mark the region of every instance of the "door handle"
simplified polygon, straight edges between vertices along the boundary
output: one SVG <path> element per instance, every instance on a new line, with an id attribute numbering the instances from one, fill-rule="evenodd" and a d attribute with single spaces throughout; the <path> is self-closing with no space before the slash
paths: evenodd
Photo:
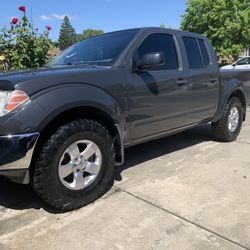
<path id="1" fill-rule="evenodd" d="M 212 83 L 216 83 L 214 82 L 218 81 L 218 78 L 209 78 L 209 81 Z"/>
<path id="2" fill-rule="evenodd" d="M 189 81 L 182 79 L 184 78 L 179 78 L 176 82 L 177 85 L 182 86 L 189 83 L 187 82 Z"/>

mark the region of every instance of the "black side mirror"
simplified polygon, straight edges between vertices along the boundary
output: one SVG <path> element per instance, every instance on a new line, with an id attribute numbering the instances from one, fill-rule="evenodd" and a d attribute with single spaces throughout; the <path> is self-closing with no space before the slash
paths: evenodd
<path id="1" fill-rule="evenodd" d="M 161 66 L 165 64 L 165 54 L 162 52 L 154 52 L 156 53 L 151 53 L 145 54 L 141 57 L 139 61 L 140 61 L 138 67 L 140 70 L 144 70 L 152 68 Z"/>
<path id="2" fill-rule="evenodd" d="M 234 67 L 238 64 L 235 63 L 233 63 L 232 66 Z"/>

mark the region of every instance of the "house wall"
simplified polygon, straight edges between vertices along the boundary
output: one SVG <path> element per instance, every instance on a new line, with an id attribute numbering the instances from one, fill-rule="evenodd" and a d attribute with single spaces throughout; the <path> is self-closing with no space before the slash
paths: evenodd
<path id="1" fill-rule="evenodd" d="M 240 56 L 241 57 L 245 57 L 250 56 L 250 48 L 248 48 L 244 49 L 244 50 Z"/>

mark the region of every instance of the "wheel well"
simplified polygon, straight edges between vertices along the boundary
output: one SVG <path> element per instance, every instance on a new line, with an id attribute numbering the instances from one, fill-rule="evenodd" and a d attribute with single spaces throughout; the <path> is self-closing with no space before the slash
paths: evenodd
<path id="1" fill-rule="evenodd" d="M 90 119 L 96 121 L 107 129 L 109 133 L 114 139 L 115 145 L 116 160 L 118 163 L 121 158 L 121 149 L 122 147 L 119 136 L 119 133 L 112 118 L 107 114 L 101 110 L 91 107 L 77 107 L 79 108 L 74 108 L 61 113 L 57 116 L 44 127 L 42 131 L 40 131 L 40 136 L 34 150 L 30 171 L 32 177 L 32 170 L 35 162 L 37 158 L 41 147 L 44 142 L 62 125 L 77 119 Z"/>
<path id="2" fill-rule="evenodd" d="M 231 95 L 229 99 L 232 97 L 236 97 L 241 101 L 244 112 L 243 117 L 244 122 L 246 118 L 246 100 L 244 95 L 242 91 L 238 90 L 235 90 Z"/>
<path id="3" fill-rule="evenodd" d="M 56 116 L 53 120 L 48 123 L 42 131 L 41 134 L 43 136 L 49 132 L 50 135 L 60 126 L 69 122 L 79 119 L 90 119 L 95 121 L 99 123 L 107 129 L 112 137 L 115 137 L 117 133 L 116 126 L 115 128 L 115 123 L 111 117 L 103 111 L 99 109 L 90 107 L 77 107 L 63 112 Z"/>

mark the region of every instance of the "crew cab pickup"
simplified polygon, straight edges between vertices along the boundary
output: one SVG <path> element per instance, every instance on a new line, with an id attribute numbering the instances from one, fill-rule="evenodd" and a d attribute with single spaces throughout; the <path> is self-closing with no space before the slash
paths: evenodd
<path id="1" fill-rule="evenodd" d="M 246 109 L 249 103 L 250 75 L 248 70 L 234 71 L 228 70 L 219 72 L 216 55 L 208 39 L 200 35 L 176 30 L 153 28 L 139 28 L 108 33 L 87 39 L 68 48 L 42 68 L 28 71 L 10 72 L 0 74 L 0 174 L 20 183 L 31 184 L 38 195 L 53 207 L 66 211 L 81 207 L 92 202 L 102 195 L 107 189 L 112 178 L 113 166 L 124 164 L 124 148 L 179 132 L 204 123 L 211 123 L 213 134 L 219 141 L 228 142 L 234 141 L 239 134 L 246 115 Z"/>

